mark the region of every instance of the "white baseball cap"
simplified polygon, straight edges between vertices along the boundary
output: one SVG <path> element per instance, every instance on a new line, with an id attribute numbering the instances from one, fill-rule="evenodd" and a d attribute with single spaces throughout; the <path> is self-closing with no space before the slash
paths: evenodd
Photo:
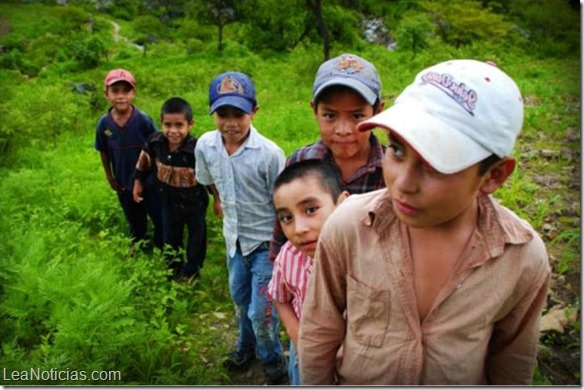
<path id="1" fill-rule="evenodd" d="M 466 59 L 459 59 L 439 63 L 420 72 L 415 79 L 396 99 L 394 104 L 386 110 L 359 124 L 358 131 L 365 131 L 375 127 L 385 128 L 402 139 L 436 170 L 445 174 L 455 173 L 465 169 L 494 154 L 501 158 L 510 155 L 522 127 L 524 113 L 522 96 L 515 82 L 493 63 Z"/>

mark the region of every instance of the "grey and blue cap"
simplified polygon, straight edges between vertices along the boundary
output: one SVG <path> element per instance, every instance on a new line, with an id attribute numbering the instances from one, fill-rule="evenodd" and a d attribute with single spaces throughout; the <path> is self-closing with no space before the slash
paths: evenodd
<path id="1" fill-rule="evenodd" d="M 374 65 L 366 60 L 356 55 L 346 53 L 329 60 L 323 63 L 319 68 L 316 75 L 313 87 L 313 100 L 316 100 L 321 92 L 328 87 L 336 85 L 342 85 L 351 88 L 360 94 L 369 104 L 374 105 L 376 101 L 381 100 L 381 82 L 377 71 Z"/>
<path id="2" fill-rule="evenodd" d="M 209 98 L 210 108 L 209 113 L 212 114 L 219 108 L 225 106 L 231 106 L 239 109 L 243 111 L 247 114 L 251 114 L 253 108 L 257 105 L 256 98 L 255 87 L 253 82 L 250 77 L 242 73 L 233 71 L 223 73 L 216 77 L 211 83 L 209 91 Z"/>

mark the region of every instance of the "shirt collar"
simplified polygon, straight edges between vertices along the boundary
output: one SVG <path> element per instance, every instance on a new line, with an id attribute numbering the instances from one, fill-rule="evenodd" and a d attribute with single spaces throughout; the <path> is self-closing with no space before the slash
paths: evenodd
<path id="1" fill-rule="evenodd" d="M 261 145 L 259 137 L 259 134 L 255 128 L 250 124 L 250 133 L 248 137 L 242 145 L 245 148 L 253 148 L 255 149 L 260 147 Z M 211 140 L 210 145 L 216 147 L 223 147 L 223 144 L 221 132 L 217 129 L 216 132 L 215 137 Z"/>
<path id="2" fill-rule="evenodd" d="M 533 237 L 532 231 L 527 223 L 519 218 L 509 210 L 497 204 L 496 200 L 488 195 L 482 195 L 478 197 L 479 216 L 477 227 L 474 233 L 475 247 L 481 254 L 474 256 L 469 266 L 477 266 L 492 258 L 500 257 L 503 253 L 507 244 L 520 245 L 529 242 Z M 383 194 L 368 204 L 360 221 L 367 226 L 372 226 L 381 234 L 387 234 L 390 230 L 395 231 L 391 225 L 401 223 L 393 209 L 388 189 L 382 189 Z"/>
<path id="3" fill-rule="evenodd" d="M 372 132 L 369 139 L 370 145 L 370 151 L 369 155 L 368 160 L 365 166 L 359 169 L 360 170 L 364 169 L 368 171 L 372 171 L 378 168 L 382 168 L 383 161 L 384 155 L 384 148 L 379 141 L 373 132 Z M 334 159 L 331 151 L 324 143 L 320 138 L 316 143 L 315 146 L 323 156 L 326 160 L 334 161 Z"/>

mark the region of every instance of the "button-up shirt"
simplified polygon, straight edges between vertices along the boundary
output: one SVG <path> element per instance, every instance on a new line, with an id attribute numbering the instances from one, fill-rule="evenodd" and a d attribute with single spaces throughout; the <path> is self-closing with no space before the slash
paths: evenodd
<path id="1" fill-rule="evenodd" d="M 342 190 L 349 192 L 349 194 L 360 194 L 380 189 L 385 187 L 382 166 L 386 146 L 380 144 L 374 133 L 371 133 L 370 140 L 370 152 L 368 160 L 366 164 L 355 171 L 355 173 L 346 181 L 342 183 Z M 309 159 L 320 159 L 329 162 L 340 171 L 335 161 L 331 150 L 320 139 L 319 141 L 299 149 L 292 153 L 286 162 L 286 166 L 299 161 L 303 161 Z M 282 245 L 286 242 L 286 238 L 283 233 L 280 225 L 277 222 L 274 226 L 274 232 L 272 236 L 270 248 L 270 259 L 273 261 L 278 254 Z"/>
<path id="2" fill-rule="evenodd" d="M 273 269 L 272 278 L 268 287 L 268 293 L 276 302 L 285 303 L 291 302 L 297 318 L 300 318 L 308 280 L 314 263 L 313 258 L 293 246 L 291 242 L 287 241 L 282 248 L 275 260 Z"/>
<path id="3" fill-rule="evenodd" d="M 480 195 L 478 223 L 462 256 L 451 277 L 440 290 L 428 314 L 421 321 L 417 309 L 412 259 L 407 237 L 407 227 L 397 217 L 392 208 L 389 191 L 382 190 L 350 197 L 342 203 L 328 219 L 321 233 L 300 321 L 299 360 L 303 384 L 338 384 L 438 385 L 530 384 L 536 360 L 541 310 L 546 301 L 551 272 L 545 247 L 540 237 L 527 223 L 486 195 Z M 343 357 L 337 361 L 336 353 L 343 346 Z"/>
<path id="4" fill-rule="evenodd" d="M 235 256 L 238 239 L 244 256 L 249 254 L 261 244 L 270 240 L 275 219 L 275 214 L 272 202 L 273 183 L 285 165 L 285 156 L 283 150 L 270 140 L 263 136 L 252 126 L 248 137 L 244 142 L 232 155 L 228 154 L 223 143 L 221 133 L 217 130 L 207 132 L 200 137 L 195 148 L 196 164 L 196 180 L 203 185 L 215 184 L 219 194 L 223 210 L 223 232 L 229 256 Z"/>

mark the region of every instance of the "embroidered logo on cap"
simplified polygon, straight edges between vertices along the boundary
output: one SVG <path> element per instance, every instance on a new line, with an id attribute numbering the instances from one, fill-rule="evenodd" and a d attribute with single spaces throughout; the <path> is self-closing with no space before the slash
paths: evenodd
<path id="1" fill-rule="evenodd" d="M 463 82 L 459 83 L 455 82 L 450 74 L 446 73 L 427 72 L 421 77 L 423 81 L 435 86 L 444 92 L 472 116 L 474 116 L 474 111 L 478 97 L 475 91 L 467 88 Z"/>
<path id="2" fill-rule="evenodd" d="M 345 72 L 350 74 L 360 72 L 364 67 L 362 63 L 358 59 L 353 56 L 344 56 L 341 57 L 337 66 L 337 70 L 341 72 Z"/>
<path id="3" fill-rule="evenodd" d="M 233 93 L 237 93 L 243 96 L 243 87 L 239 81 L 232 77 L 228 76 L 223 79 L 217 88 L 217 92 L 220 94 Z"/>

